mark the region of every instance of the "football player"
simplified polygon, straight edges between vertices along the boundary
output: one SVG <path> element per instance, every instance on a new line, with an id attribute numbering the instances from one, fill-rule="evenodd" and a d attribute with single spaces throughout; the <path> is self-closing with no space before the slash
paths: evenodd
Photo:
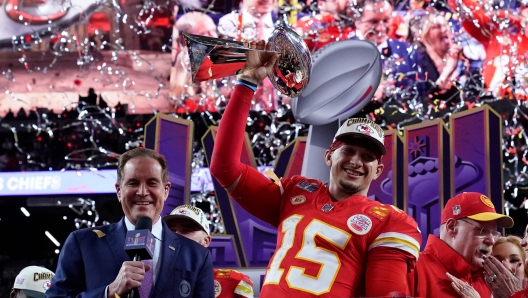
<path id="1" fill-rule="evenodd" d="M 384 133 L 380 127 L 368 119 L 350 119 L 344 122 L 324 156 L 325 162 L 330 168 L 330 178 L 328 186 L 320 181 L 300 176 L 285 178 L 272 177 L 271 181 L 255 169 L 240 162 L 247 117 L 256 86 L 272 71 L 277 62 L 278 54 L 264 51 L 251 51 L 246 53 L 247 60 L 219 126 L 210 169 L 212 174 L 239 204 L 252 214 L 278 228 L 277 248 L 268 266 L 260 297 L 349 297 L 366 296 L 375 297 L 409 294 L 406 282 L 406 273 L 412 270 L 418 257 L 421 244 L 421 236 L 416 222 L 404 212 L 395 207 L 371 200 L 366 197 L 371 182 L 380 176 L 384 167 L 380 160 L 386 152 L 383 141 Z M 267 48 L 264 40 L 247 44 L 253 48 L 261 50 Z"/>

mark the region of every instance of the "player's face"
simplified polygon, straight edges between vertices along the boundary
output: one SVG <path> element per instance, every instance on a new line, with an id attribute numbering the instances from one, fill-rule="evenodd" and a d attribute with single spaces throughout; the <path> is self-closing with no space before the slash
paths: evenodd
<path id="1" fill-rule="evenodd" d="M 383 165 L 379 163 L 376 155 L 371 151 L 365 147 L 354 145 L 346 144 L 332 152 L 327 151 L 325 155 L 326 163 L 331 168 L 330 177 L 330 191 L 334 199 L 340 200 L 354 194 L 358 194 L 366 196 L 371 182 L 380 175 L 383 169 Z"/>
<path id="2" fill-rule="evenodd" d="M 369 3 L 364 6 L 362 14 L 358 21 L 356 21 L 356 26 L 366 40 L 373 41 L 376 45 L 380 45 L 388 39 L 388 35 L 389 27 L 392 21 L 392 16 L 391 16 L 393 9 L 391 5 L 386 1 L 374 3 Z"/>
<path id="3" fill-rule="evenodd" d="M 519 268 L 519 272 L 521 272 L 521 279 L 524 279 L 524 260 L 522 260 L 521 254 L 520 247 L 519 247 L 513 243 L 509 242 L 504 242 L 493 245 L 493 256 L 497 258 L 501 262 L 513 273 L 515 273 L 515 270 L 519 263 L 521 264 L 521 268 Z"/>
<path id="4" fill-rule="evenodd" d="M 142 216 L 149 216 L 156 224 L 162 210 L 164 203 L 168 196 L 168 191 L 170 188 L 170 182 L 163 183 L 162 178 L 162 168 L 158 161 L 152 158 L 146 157 L 136 157 L 129 160 L 125 165 L 123 169 L 123 175 L 121 185 L 116 184 L 117 195 L 126 216 L 134 225 L 137 219 Z"/>
<path id="5" fill-rule="evenodd" d="M 208 246 L 210 242 L 210 237 L 202 228 L 199 224 L 190 219 L 177 218 L 168 222 L 167 224 L 171 231 L 175 233 L 195 241 L 205 247 L 209 247 Z"/>
<path id="6" fill-rule="evenodd" d="M 457 220 L 457 232 L 454 236 L 453 249 L 461 255 L 471 267 L 472 272 L 481 268 L 484 260 L 483 257 L 485 255 L 489 256 L 491 254 L 493 243 L 494 245 L 496 239 L 493 237 L 492 232 L 497 230 L 496 221 L 484 222 L 475 221 L 467 218 Z M 480 232 L 484 226 L 484 234 Z"/>

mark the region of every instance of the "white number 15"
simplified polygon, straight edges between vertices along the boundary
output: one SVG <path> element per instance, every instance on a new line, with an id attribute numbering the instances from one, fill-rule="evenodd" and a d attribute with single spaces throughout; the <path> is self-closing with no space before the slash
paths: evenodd
<path id="1" fill-rule="evenodd" d="M 288 270 L 286 277 L 286 281 L 289 287 L 316 295 L 320 295 L 330 291 L 339 270 L 341 266 L 341 262 L 336 252 L 321 247 L 317 247 L 315 241 L 315 235 L 324 239 L 341 250 L 345 249 L 351 237 L 349 233 L 314 218 L 304 229 L 301 249 L 297 253 L 295 258 L 315 263 L 321 265 L 317 276 L 312 276 L 304 274 L 305 268 L 295 266 L 291 266 Z M 292 247 L 294 243 L 295 234 L 298 223 L 302 220 L 303 215 L 292 215 L 283 221 L 282 231 L 284 234 L 280 248 L 276 252 L 271 262 L 265 278 L 264 284 L 278 284 L 285 270 L 280 268 L 280 266 L 287 253 Z"/>

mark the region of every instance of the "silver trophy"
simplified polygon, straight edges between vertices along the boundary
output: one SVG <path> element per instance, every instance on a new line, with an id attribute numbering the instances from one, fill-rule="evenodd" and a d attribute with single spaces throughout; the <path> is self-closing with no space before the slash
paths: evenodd
<path id="1" fill-rule="evenodd" d="M 246 59 L 244 52 L 257 50 L 244 47 L 244 43 L 235 41 L 183 33 L 184 38 L 187 46 L 190 60 L 192 77 L 194 83 L 221 78 L 233 75 L 244 66 Z M 285 95 L 295 98 L 300 96 L 300 95 L 306 87 L 309 81 L 312 62 L 310 53 L 304 41 L 296 32 L 285 26 L 280 25 L 273 32 L 268 41 L 270 45 L 270 51 L 280 53 L 278 65 L 269 77 L 275 88 Z"/>

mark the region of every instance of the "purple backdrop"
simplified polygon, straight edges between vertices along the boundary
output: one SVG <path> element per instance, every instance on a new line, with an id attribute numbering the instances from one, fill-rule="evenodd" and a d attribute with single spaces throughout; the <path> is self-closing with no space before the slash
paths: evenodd
<path id="1" fill-rule="evenodd" d="M 498 114 L 486 107 L 481 107 L 466 112 L 455 114 L 450 121 L 450 130 L 440 119 L 406 127 L 401 137 L 395 130 L 386 132 L 385 144 L 389 153 L 382 158 L 385 169 L 382 175 L 372 183 L 369 193 L 370 197 L 386 204 L 393 204 L 406 211 L 416 219 L 422 232 L 424 246 L 428 234 L 438 234 L 442 209 L 448 199 L 458 193 L 465 191 L 477 191 L 489 196 L 499 211 L 502 211 L 502 179 L 501 120 Z M 249 214 L 230 198 L 224 190 L 213 177 L 213 182 L 226 229 L 226 235 L 214 235 L 210 250 L 212 254 L 215 267 L 266 267 L 275 249 L 276 243 L 276 229 Z M 184 181 L 188 181 L 187 172 L 192 155 L 188 149 L 192 134 L 192 126 L 187 123 L 167 121 L 162 116 L 157 121 L 160 130 L 147 126 L 146 145 L 166 155 L 172 166 L 170 179 L 174 186 L 185 188 Z M 276 174 L 280 177 L 287 177 L 300 173 L 306 144 L 306 138 L 299 138 L 283 150 L 275 165 Z M 201 139 L 209 162 L 214 144 L 216 127 L 212 127 Z M 247 137 L 241 160 L 252 166 L 256 165 L 251 149 L 250 141 Z M 176 204 L 187 202 L 189 197 L 182 198 L 174 196 L 171 201 Z M 170 194 L 183 194 L 184 190 L 174 191 Z M 157 137 L 151 137 L 150 133 L 155 133 Z"/>

